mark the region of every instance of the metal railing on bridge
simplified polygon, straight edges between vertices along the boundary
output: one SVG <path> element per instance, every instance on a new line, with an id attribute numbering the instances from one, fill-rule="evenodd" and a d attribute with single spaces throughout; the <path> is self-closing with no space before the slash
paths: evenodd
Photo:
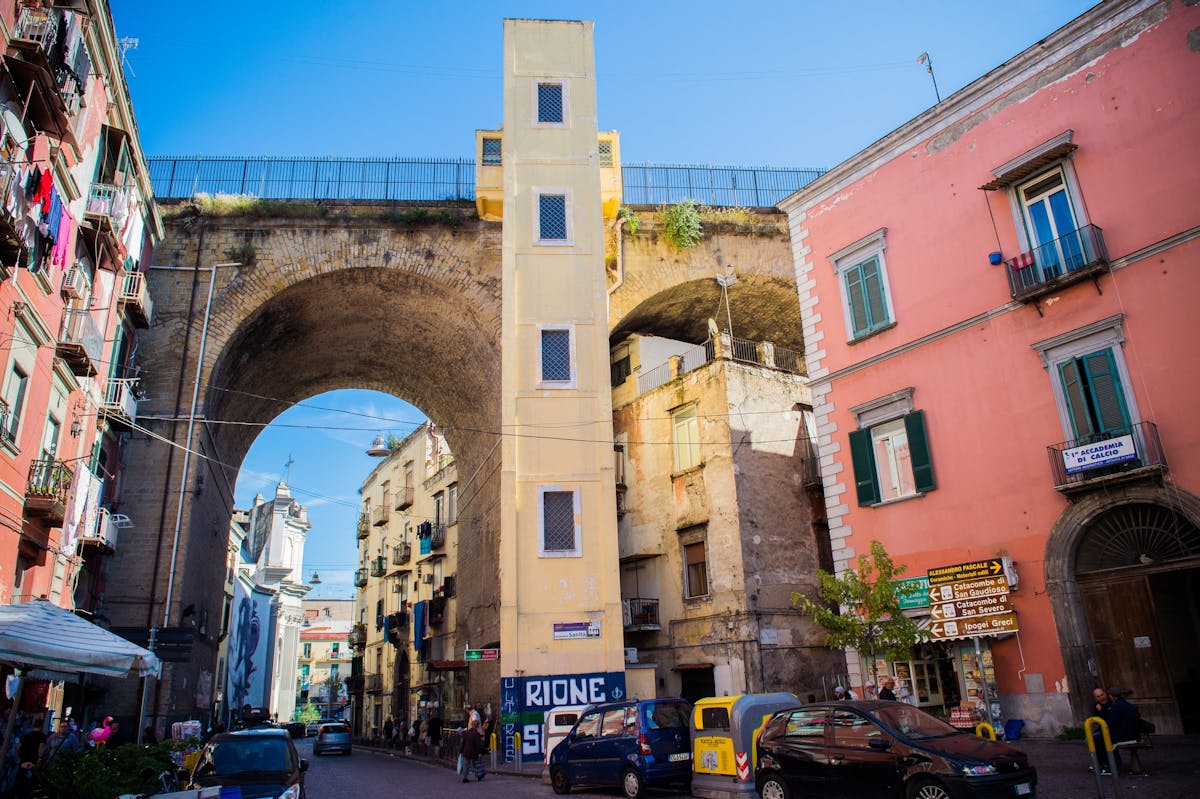
<path id="1" fill-rule="evenodd" d="M 148 162 L 155 195 L 162 199 L 186 199 L 201 193 L 241 195 L 282 200 L 448 201 L 475 199 L 475 164 L 473 160 L 448 158 L 220 157 L 151 157 Z M 632 205 L 672 204 L 689 198 L 708 206 L 771 207 L 825 172 L 820 168 L 743 167 L 666 164 L 626 164 L 622 166 L 623 202 Z"/>

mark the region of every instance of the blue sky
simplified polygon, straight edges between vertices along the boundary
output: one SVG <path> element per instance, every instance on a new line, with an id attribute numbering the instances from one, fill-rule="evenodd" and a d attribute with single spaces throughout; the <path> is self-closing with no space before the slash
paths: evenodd
<path id="1" fill-rule="evenodd" d="M 357 0 L 352 2 L 183 0 L 110 0 L 118 37 L 138 39 L 127 52 L 127 74 L 144 151 L 149 155 L 210 155 L 471 157 L 475 129 L 500 127 L 503 17 L 594 20 L 600 128 L 620 131 L 625 162 L 831 167 L 935 104 L 933 84 L 917 56 L 928 50 L 943 98 L 1043 38 L 1093 5 L 1086 0 L 831 2 L 536 2 Z M 306 554 L 306 576 L 317 569 L 323 581 L 315 596 L 350 596 L 359 484 L 376 462 L 364 453 L 376 433 L 403 435 L 422 419 L 420 411 L 395 398 L 371 392 L 347 390 L 304 400 L 261 434 L 243 465 L 236 496 L 242 507 L 259 491 L 269 495 L 291 457 L 290 484 L 314 521 Z"/>

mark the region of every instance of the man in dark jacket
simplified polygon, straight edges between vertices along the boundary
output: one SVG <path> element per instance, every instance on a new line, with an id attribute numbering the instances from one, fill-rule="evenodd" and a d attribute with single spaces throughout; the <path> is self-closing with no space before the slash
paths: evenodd
<path id="1" fill-rule="evenodd" d="M 1107 692 L 1109 697 L 1109 706 L 1105 719 L 1109 727 L 1110 735 L 1114 746 L 1123 743 L 1137 742 L 1140 736 L 1140 715 L 1137 709 L 1124 698 L 1124 690 L 1117 687 L 1110 687 Z M 1122 769 L 1119 749 L 1114 748 L 1114 757 L 1118 770 Z M 1135 771 L 1141 771 L 1135 751 L 1131 756 Z"/>
<path id="2" fill-rule="evenodd" d="M 485 777 L 485 769 L 481 758 L 483 751 L 483 743 L 479 720 L 472 718 L 462 738 L 461 756 L 463 761 L 462 776 L 462 782 L 467 782 L 470 774 L 474 773 L 478 782 Z"/>

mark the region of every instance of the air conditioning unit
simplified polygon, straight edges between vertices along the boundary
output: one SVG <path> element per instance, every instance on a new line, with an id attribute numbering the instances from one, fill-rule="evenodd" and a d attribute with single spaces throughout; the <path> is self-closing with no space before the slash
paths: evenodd
<path id="1" fill-rule="evenodd" d="M 90 286 L 87 274 L 84 268 L 78 263 L 68 270 L 63 279 L 61 291 L 64 297 L 77 300 L 86 298 L 90 290 Z"/>
<path id="2" fill-rule="evenodd" d="M 624 660 L 626 664 L 634 664 L 638 663 L 638 649 L 635 647 L 624 647 Z"/>

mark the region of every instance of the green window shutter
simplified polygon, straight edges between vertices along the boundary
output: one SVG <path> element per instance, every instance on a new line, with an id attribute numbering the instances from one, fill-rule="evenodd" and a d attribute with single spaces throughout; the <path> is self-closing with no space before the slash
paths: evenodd
<path id="1" fill-rule="evenodd" d="M 878 255 L 860 265 L 862 272 L 863 291 L 866 305 L 869 329 L 873 330 L 883 326 L 888 320 L 888 314 L 885 302 Z"/>
<path id="2" fill-rule="evenodd" d="M 1089 438 L 1094 433 L 1088 409 L 1088 401 L 1085 383 L 1080 372 L 1079 364 L 1074 358 L 1059 365 L 1059 371 L 1068 412 L 1076 440 Z"/>
<path id="3" fill-rule="evenodd" d="M 1081 359 L 1093 405 L 1094 417 L 1098 433 L 1109 434 L 1129 431 L 1129 422 L 1119 378 L 1111 348 L 1085 356 Z"/>
<path id="4" fill-rule="evenodd" d="M 904 423 L 907 436 L 915 487 L 917 491 L 922 493 L 934 490 L 936 486 L 924 420 L 923 411 L 914 411 L 904 417 Z"/>
<path id="5" fill-rule="evenodd" d="M 852 325 L 852 335 L 856 338 L 866 334 L 870 329 L 870 322 L 866 305 L 861 267 L 855 266 L 846 270 L 844 274 L 848 302 Z"/>
<path id="6" fill-rule="evenodd" d="M 868 506 L 878 503 L 881 497 L 876 474 L 870 431 L 866 429 L 861 429 L 849 432 L 849 441 L 853 468 L 855 476 L 857 498 L 859 506 Z"/>

